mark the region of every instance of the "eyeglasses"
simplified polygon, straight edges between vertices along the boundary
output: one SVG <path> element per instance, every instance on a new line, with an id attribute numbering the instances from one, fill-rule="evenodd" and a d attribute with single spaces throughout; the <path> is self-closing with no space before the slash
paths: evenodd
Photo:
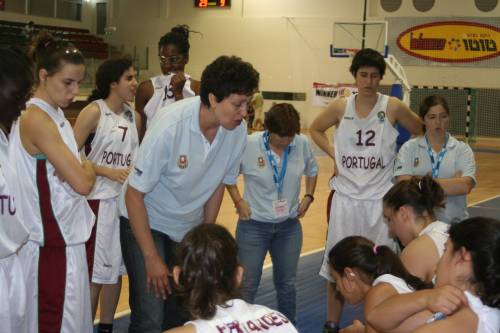
<path id="1" fill-rule="evenodd" d="M 160 54 L 159 59 L 162 64 L 177 64 L 181 63 L 184 58 L 183 56 L 179 55 L 175 56 L 171 56 L 167 57 L 161 55 Z"/>

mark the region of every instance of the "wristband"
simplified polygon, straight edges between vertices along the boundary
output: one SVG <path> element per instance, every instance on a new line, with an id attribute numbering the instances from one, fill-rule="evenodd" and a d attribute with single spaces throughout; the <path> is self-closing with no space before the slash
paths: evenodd
<path id="1" fill-rule="evenodd" d="M 311 194 L 306 194 L 305 193 L 304 198 L 307 197 L 309 197 L 311 200 L 312 203 L 314 200 L 314 196 Z"/>

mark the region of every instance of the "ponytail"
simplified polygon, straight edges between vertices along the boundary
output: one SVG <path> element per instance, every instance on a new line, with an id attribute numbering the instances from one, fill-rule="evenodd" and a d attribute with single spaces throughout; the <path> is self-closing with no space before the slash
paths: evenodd
<path id="1" fill-rule="evenodd" d="M 65 63 L 77 65 L 84 64 L 84 58 L 81 52 L 71 43 L 54 38 L 50 33 L 42 32 L 37 35 L 30 48 L 29 54 L 35 65 L 35 77 L 38 81 L 38 74 L 41 69 L 44 69 L 51 75 L 55 74 L 61 67 Z"/>
<path id="2" fill-rule="evenodd" d="M 414 176 L 407 180 L 404 180 L 397 183 L 384 195 L 383 199 L 384 205 L 393 209 L 396 210 L 405 205 L 412 207 L 416 214 L 421 216 L 426 213 L 433 217 L 435 209 L 444 207 L 445 197 L 444 191 L 440 185 L 431 176 L 427 175 L 421 178 Z"/>
<path id="3" fill-rule="evenodd" d="M 370 280 L 365 282 L 370 284 L 378 277 L 385 274 L 390 274 L 402 279 L 411 287 L 416 290 L 432 287 L 416 277 L 410 274 L 406 269 L 397 255 L 388 246 L 376 246 L 372 241 L 360 236 L 351 236 L 343 239 L 332 248 L 329 253 L 329 260 L 331 268 L 335 270 L 338 274 L 343 275 L 345 268 L 356 268 L 363 272 Z"/>
<path id="4" fill-rule="evenodd" d="M 218 305 L 223 306 L 228 301 L 237 297 L 238 293 L 236 274 L 238 266 L 236 241 L 224 227 L 214 224 L 201 224 L 188 233 L 179 245 L 177 255 L 181 268 L 178 289 L 180 294 L 184 301 L 185 307 L 193 318 L 210 319 L 214 316 Z"/>
<path id="5" fill-rule="evenodd" d="M 100 99 L 104 99 L 108 97 L 110 93 L 111 84 L 115 82 L 119 83 L 120 80 L 123 73 L 133 66 L 133 60 L 129 57 L 121 57 L 123 58 L 111 59 L 107 60 L 100 65 L 96 72 L 96 87 L 88 98 L 88 102 Z"/>

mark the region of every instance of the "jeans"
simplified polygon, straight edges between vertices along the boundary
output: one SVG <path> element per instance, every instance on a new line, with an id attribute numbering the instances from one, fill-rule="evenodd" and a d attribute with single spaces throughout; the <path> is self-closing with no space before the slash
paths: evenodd
<path id="1" fill-rule="evenodd" d="M 278 310 L 294 323 L 296 318 L 296 277 L 297 267 L 302 245 L 302 228 L 300 222 L 296 217 L 279 223 L 269 223 L 252 220 L 240 220 L 237 225 L 236 238 L 239 248 L 239 260 L 244 269 L 242 288 L 243 297 L 248 303 L 253 303 L 261 278 L 264 259 L 269 250 L 273 265 L 273 279 L 277 295 Z"/>
<path id="2" fill-rule="evenodd" d="M 128 218 L 120 217 L 120 237 L 123 256 L 129 279 L 129 303 L 131 310 L 129 333 L 156 333 L 162 332 L 167 329 L 183 325 L 188 319 L 188 315 L 182 309 L 179 298 L 175 293 L 174 282 L 172 278 L 169 278 L 172 294 L 167 296 L 166 300 L 156 297 L 153 292 L 147 291 L 146 286 L 147 277 L 143 255 L 131 229 Z M 167 235 L 151 229 L 152 236 L 158 252 L 160 256 L 165 262 L 171 271 L 175 263 L 175 248 L 178 244 L 171 240 Z"/>

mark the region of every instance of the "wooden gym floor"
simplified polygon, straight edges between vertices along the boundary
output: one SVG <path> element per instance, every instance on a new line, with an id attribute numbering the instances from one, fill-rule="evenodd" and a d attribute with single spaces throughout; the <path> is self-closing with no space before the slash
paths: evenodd
<path id="1" fill-rule="evenodd" d="M 317 159 L 319 167 L 319 174 L 314 203 L 311 206 L 306 216 L 302 219 L 302 223 L 304 236 L 303 242 L 302 255 L 307 253 L 321 250 L 324 246 L 327 231 L 326 218 L 326 203 L 329 192 L 328 182 L 331 175 L 332 163 L 331 159 L 325 156 L 319 156 Z M 477 185 L 468 196 L 468 201 L 469 205 L 500 195 L 500 153 L 493 153 L 477 152 L 475 154 L 477 166 Z M 222 205 L 217 222 L 225 226 L 234 234 L 237 220 L 237 216 L 229 195 L 226 192 Z M 128 298 L 128 278 L 124 277 L 122 290 L 117 310 L 116 316 L 119 317 L 129 313 Z M 240 190 L 243 190 L 242 180 L 240 176 L 239 182 Z M 270 263 L 269 258 L 266 258 L 266 264 Z"/>

